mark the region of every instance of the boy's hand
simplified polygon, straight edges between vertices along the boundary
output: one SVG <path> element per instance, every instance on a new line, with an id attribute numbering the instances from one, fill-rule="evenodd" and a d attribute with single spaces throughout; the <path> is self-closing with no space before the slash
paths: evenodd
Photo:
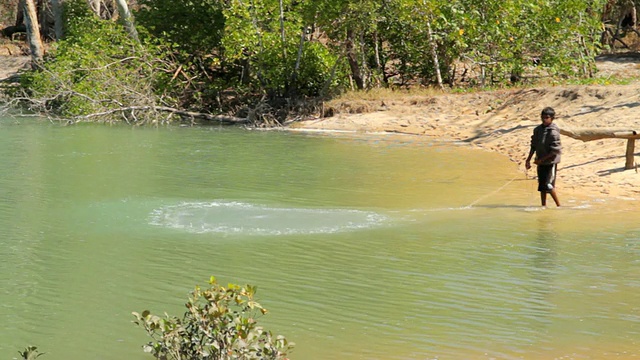
<path id="1" fill-rule="evenodd" d="M 526 160 L 525 165 L 525 167 L 527 170 L 531 168 L 530 160 Z"/>

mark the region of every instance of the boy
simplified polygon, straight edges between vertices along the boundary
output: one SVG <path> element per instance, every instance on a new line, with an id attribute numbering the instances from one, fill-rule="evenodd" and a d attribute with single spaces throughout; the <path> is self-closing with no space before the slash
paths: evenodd
<path id="1" fill-rule="evenodd" d="M 526 170 L 531 168 L 530 160 L 535 152 L 536 158 L 534 162 L 537 166 L 538 184 L 538 190 L 540 193 L 542 207 L 546 207 L 547 194 L 550 194 L 556 205 L 561 206 L 555 190 L 555 184 L 557 165 L 560 161 L 561 153 L 561 145 L 559 128 L 553 122 L 555 115 L 555 111 L 550 107 L 545 107 L 541 113 L 542 124 L 537 126 L 534 130 L 531 139 L 531 146 L 530 151 L 525 163 Z"/>

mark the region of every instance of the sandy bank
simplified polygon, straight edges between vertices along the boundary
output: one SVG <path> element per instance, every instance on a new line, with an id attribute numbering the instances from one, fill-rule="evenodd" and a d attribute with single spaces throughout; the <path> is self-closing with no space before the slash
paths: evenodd
<path id="1" fill-rule="evenodd" d="M 525 173 L 524 161 L 528 152 L 532 129 L 539 124 L 539 114 L 543 107 L 550 106 L 556 110 L 557 116 L 556 122 L 561 128 L 572 129 L 613 127 L 640 131 L 640 81 L 627 85 L 593 85 L 541 87 L 526 89 L 497 91 L 468 94 L 448 94 L 420 97 L 409 97 L 372 105 L 377 111 L 360 114 L 340 114 L 327 118 L 312 119 L 292 124 L 292 128 L 372 132 L 392 132 L 460 141 L 503 154 L 520 167 Z M 563 136 L 563 159 L 558 172 L 558 191 L 565 200 L 569 197 L 581 199 L 612 198 L 627 200 L 640 199 L 640 175 L 636 169 L 625 170 L 626 139 L 607 139 L 585 142 Z M 599 76 L 640 76 L 637 58 L 599 58 Z M 535 175 L 535 170 L 529 170 L 529 175 Z M 635 157 L 640 164 L 640 156 Z"/>

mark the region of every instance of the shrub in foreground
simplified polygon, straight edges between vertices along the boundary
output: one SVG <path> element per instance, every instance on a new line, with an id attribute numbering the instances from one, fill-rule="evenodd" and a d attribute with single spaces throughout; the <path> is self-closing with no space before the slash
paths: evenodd
<path id="1" fill-rule="evenodd" d="M 286 354 L 294 346 L 282 336 L 276 336 L 257 325 L 256 317 L 267 313 L 267 310 L 254 300 L 256 287 L 247 285 L 243 287 L 233 284 L 224 287 L 218 284 L 215 277 L 211 277 L 208 289 L 195 288 L 185 305 L 187 310 L 181 318 L 173 317 L 166 314 L 163 318 L 146 311 L 141 313 L 133 312 L 135 319 L 134 323 L 144 328 L 152 340 L 143 349 L 158 359 L 199 359 L 216 360 L 239 359 L 259 359 L 280 360 L 286 359 Z"/>
<path id="2" fill-rule="evenodd" d="M 36 346 L 27 346 L 23 351 L 19 351 L 19 353 L 21 357 L 21 359 L 26 360 L 34 360 L 38 358 L 40 356 L 44 354 L 45 353 L 41 353 L 38 351 Z"/>

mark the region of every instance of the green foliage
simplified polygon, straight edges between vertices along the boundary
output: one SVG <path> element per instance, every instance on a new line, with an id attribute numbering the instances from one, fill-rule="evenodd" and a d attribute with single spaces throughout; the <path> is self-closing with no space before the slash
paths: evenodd
<path id="1" fill-rule="evenodd" d="M 597 14 L 590 9 L 601 8 L 603 1 L 575 0 L 566 1 L 562 0 L 488 0 L 481 3 L 471 0 L 458 0 L 461 7 L 457 14 L 456 22 L 459 27 L 460 41 L 466 46 L 461 53 L 493 79 L 505 79 L 504 73 L 520 73 L 531 67 L 533 58 L 539 59 L 539 70 L 544 70 L 553 75 L 573 76 L 578 75 L 589 75 L 593 70 L 596 45 L 597 39 L 594 35 L 600 25 Z"/>
<path id="2" fill-rule="evenodd" d="M 64 31 L 67 37 L 72 39 L 77 37 L 77 38 L 82 39 L 83 31 L 90 29 L 92 25 L 100 24 L 99 20 L 89 7 L 85 1 L 75 0 L 70 0 L 62 3 L 63 7 L 63 11 Z"/>
<path id="3" fill-rule="evenodd" d="M 566 80 L 593 76 L 596 69 L 594 58 L 600 48 L 601 14 L 606 0 L 253 0 L 140 0 L 136 16 L 143 44 L 133 42 L 121 26 L 98 18 L 90 11 L 85 0 L 65 0 L 66 38 L 55 45 L 42 69 L 24 76 L 23 87 L 34 98 L 43 100 L 38 109 L 61 116 L 74 117 L 132 106 L 162 105 L 207 112 L 233 111 L 243 107 L 236 102 L 258 103 L 265 99 L 273 104 L 293 104 L 283 98 L 320 96 L 340 93 L 351 88 L 369 89 L 381 86 L 434 84 L 438 73 L 454 88 L 457 84 L 460 66 L 470 71 L 466 79 L 473 78 L 467 85 L 482 87 L 502 86 L 511 78 L 533 75 Z M 130 113 L 125 119 L 136 120 L 136 114 Z"/>
<path id="4" fill-rule="evenodd" d="M 102 20 L 89 11 L 85 1 L 81 0 L 65 1 L 65 14 L 70 17 L 67 23 L 67 36 L 53 47 L 40 69 L 25 74 L 21 79 L 21 87 L 31 98 L 40 100 L 31 106 L 61 117 L 79 117 L 134 106 L 154 105 L 161 101 L 164 106 L 174 103 L 170 95 L 169 78 L 162 62 L 163 55 L 160 47 L 152 46 L 143 47 L 128 36 L 123 27 L 111 21 Z M 145 120 L 132 118 L 131 121 Z"/>
<path id="5" fill-rule="evenodd" d="M 601 9 L 602 1 L 573 0 L 569 1 L 525 0 L 489 0 L 481 2 L 470 0 L 391 0 L 383 2 L 360 0 L 327 1 L 308 3 L 303 12 L 305 19 L 311 19 L 331 40 L 328 44 L 342 44 L 342 48 L 336 47 L 337 51 L 346 51 L 345 44 L 349 43 L 344 34 L 355 31 L 358 66 L 351 69 L 365 76 L 375 76 L 380 70 L 385 80 L 395 78 L 398 83 L 434 83 L 436 71 L 435 53 L 445 81 L 454 82 L 456 66 L 461 62 L 471 66 L 477 74 L 482 74 L 479 84 L 483 86 L 508 80 L 511 74 L 520 75 L 527 71 L 545 72 L 555 76 L 590 76 L 594 70 L 593 56 L 597 50 L 598 15 L 593 9 Z M 533 69 L 534 57 L 540 67 Z"/>
<path id="6" fill-rule="evenodd" d="M 457 34 L 456 16 L 462 13 L 461 5 L 454 2 L 443 2 L 434 7 L 434 4 L 422 2 L 393 0 L 389 2 L 388 6 L 383 9 L 385 21 L 381 25 L 384 30 L 382 34 L 389 42 L 387 57 L 389 58 L 388 62 L 395 64 L 394 68 L 398 70 L 402 83 L 417 81 L 424 83 L 432 83 L 435 78 L 435 63 L 431 53 L 431 45 L 428 40 L 429 36 L 425 24 L 429 23 L 432 29 L 432 35 L 438 56 L 442 72 L 445 78 L 450 75 L 454 61 L 459 58 L 461 51 L 461 45 L 453 34 Z"/>
<path id="7" fill-rule="evenodd" d="M 207 54 L 218 51 L 222 39 L 224 26 L 224 17 L 222 13 L 222 1 L 216 0 L 197 0 L 185 1 L 163 0 L 139 0 L 140 9 L 136 14 L 136 19 L 139 25 L 146 28 L 151 36 L 162 39 L 176 48 L 190 54 Z"/>
<path id="8" fill-rule="evenodd" d="M 612 85 L 628 85 L 634 82 L 640 81 L 640 78 L 636 77 L 627 77 L 621 78 L 616 76 L 614 77 L 604 77 L 582 78 L 575 78 L 564 80 L 563 79 L 562 84 L 573 85 L 605 85 L 603 86 Z M 561 82 L 557 82 L 553 85 L 559 84 Z"/>
<path id="9" fill-rule="evenodd" d="M 263 36 L 263 30 L 260 28 L 255 9 L 241 1 L 237 0 L 231 0 L 224 8 L 223 12 L 225 19 L 225 26 L 223 42 L 225 53 L 225 57 L 230 61 L 238 61 L 250 56 L 254 56 L 262 52 L 264 47 Z"/>
<path id="10" fill-rule="evenodd" d="M 322 91 L 333 89 L 343 89 L 347 87 L 347 69 L 345 63 L 325 46 L 317 42 L 307 42 L 302 53 L 300 68 L 296 74 L 295 81 L 291 84 L 292 88 L 296 90 L 299 95 L 311 96 L 326 95 Z"/>
<path id="11" fill-rule="evenodd" d="M 256 287 L 248 285 L 243 287 L 233 284 L 224 287 L 218 284 L 215 278 L 211 276 L 209 289 L 195 288 L 185 306 L 187 310 L 181 318 L 166 316 L 160 317 L 152 314 L 148 311 L 133 314 L 137 325 L 143 327 L 153 340 L 143 348 L 158 359 L 209 359 L 213 360 L 232 359 L 284 359 L 287 353 L 292 347 L 283 336 L 274 337 L 270 332 L 257 325 L 257 316 L 266 314 L 267 310 L 254 300 Z"/>
<path id="12" fill-rule="evenodd" d="M 302 27 L 299 15 L 293 11 L 287 12 L 287 21 L 282 25 L 280 21 L 280 9 L 278 1 L 268 0 L 252 2 L 245 2 L 238 0 L 230 0 L 226 5 L 223 12 L 226 20 L 223 42 L 225 56 L 223 60 L 239 71 L 236 78 L 244 85 L 249 85 L 250 89 L 278 96 L 284 95 L 288 87 L 289 76 L 293 71 L 298 44 L 299 32 Z M 291 0 L 283 0 L 285 5 Z M 282 36 L 284 30 L 284 42 Z"/>

